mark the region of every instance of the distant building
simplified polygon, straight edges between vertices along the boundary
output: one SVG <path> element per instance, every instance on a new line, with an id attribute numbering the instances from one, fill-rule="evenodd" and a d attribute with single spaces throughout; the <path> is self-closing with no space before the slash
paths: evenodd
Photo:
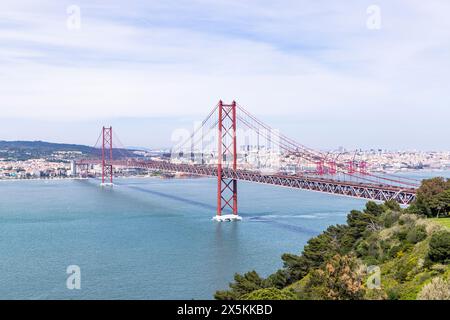
<path id="1" fill-rule="evenodd" d="M 70 172 L 71 170 L 71 176 L 76 176 L 77 174 L 77 170 L 76 163 L 73 159 L 71 162 L 71 167 Z"/>

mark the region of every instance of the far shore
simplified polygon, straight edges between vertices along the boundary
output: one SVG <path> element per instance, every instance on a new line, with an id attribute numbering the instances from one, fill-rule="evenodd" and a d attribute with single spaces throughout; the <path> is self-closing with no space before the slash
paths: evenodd
<path id="1" fill-rule="evenodd" d="M 102 178 L 100 177 L 91 178 L 93 177 L 86 178 L 78 177 L 69 177 L 63 178 L 59 177 L 55 177 L 53 178 L 20 178 L 18 179 L 0 178 L 0 182 L 10 182 L 15 181 L 19 182 L 28 181 L 53 181 L 74 180 L 98 180 Z M 181 179 L 198 178 L 202 176 L 196 176 L 192 175 L 188 176 L 176 176 L 168 178 L 162 177 L 164 176 L 160 176 L 156 175 L 158 176 L 121 176 L 113 178 L 115 179 L 161 179 L 166 180 L 177 179 Z"/>
<path id="2" fill-rule="evenodd" d="M 177 176 L 169 177 L 165 177 L 161 175 L 145 175 L 147 176 L 140 175 L 135 176 L 123 176 L 115 177 L 115 179 L 161 179 L 165 180 L 180 179 L 189 179 L 193 178 L 197 179 L 202 177 L 206 177 L 208 176 L 193 175 Z M 54 177 L 50 178 L 20 178 L 16 179 L 4 178 L 0 178 L 0 182 L 11 181 L 52 181 L 75 180 L 81 180 L 100 179 L 101 177 L 92 178 L 92 177 L 87 178 L 79 177 Z M 374 171 L 373 173 L 399 174 L 404 173 L 431 173 L 446 172 L 450 171 L 450 168 L 445 168 L 443 169 L 421 169 L 413 170 L 415 169 L 403 170 L 395 170 L 382 172 Z"/>

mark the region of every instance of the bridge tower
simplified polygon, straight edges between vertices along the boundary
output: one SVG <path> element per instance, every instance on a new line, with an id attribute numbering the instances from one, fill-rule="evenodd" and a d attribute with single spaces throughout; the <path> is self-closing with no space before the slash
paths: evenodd
<path id="1" fill-rule="evenodd" d="M 324 175 L 325 171 L 324 166 L 324 162 L 322 159 L 321 161 L 317 161 L 316 164 L 316 174 L 319 175 Z"/>
<path id="2" fill-rule="evenodd" d="M 234 175 L 237 169 L 237 165 L 236 118 L 236 102 L 234 101 L 230 104 L 224 104 L 220 99 L 218 107 L 218 151 L 217 174 L 217 214 L 213 219 L 217 221 L 225 221 L 242 220 L 238 215 L 237 196 L 237 181 Z M 223 214 L 225 209 L 230 209 L 233 214 Z"/>
<path id="3" fill-rule="evenodd" d="M 353 161 L 347 161 L 347 173 L 350 174 L 354 174 L 356 172 L 355 167 L 355 162 Z"/>
<path id="4" fill-rule="evenodd" d="M 103 127 L 102 132 L 102 186 L 113 186 L 113 167 L 112 163 L 113 159 L 113 131 L 112 127 Z"/>
<path id="5" fill-rule="evenodd" d="M 359 170 L 360 174 L 365 175 L 367 175 L 368 172 L 367 167 L 367 162 L 365 161 L 361 161 L 359 165 Z"/>
<path id="6" fill-rule="evenodd" d="M 328 174 L 331 175 L 336 175 L 337 171 L 337 166 L 335 161 L 329 161 L 328 164 Z"/>

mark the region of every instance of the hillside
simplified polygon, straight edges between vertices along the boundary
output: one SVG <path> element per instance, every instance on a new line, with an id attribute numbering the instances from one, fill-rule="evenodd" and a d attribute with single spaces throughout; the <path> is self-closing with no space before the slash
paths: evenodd
<path id="1" fill-rule="evenodd" d="M 54 143 L 39 141 L 0 141 L 0 158 L 11 160 L 26 160 L 39 158 L 54 159 L 57 153 L 66 152 L 72 152 L 75 154 L 67 157 L 77 157 L 81 154 L 85 157 L 97 157 L 101 154 L 99 149 L 83 145 Z M 114 149 L 114 155 L 116 159 L 124 156 L 131 157 L 136 157 L 132 150 L 124 149 Z"/>
<path id="2" fill-rule="evenodd" d="M 450 230 L 447 226 L 448 219 L 436 218 L 450 216 L 450 180 L 437 178 L 424 181 L 418 192 L 417 201 L 407 209 L 403 209 L 393 202 L 378 204 L 369 201 L 363 211 L 354 210 L 349 213 L 346 225 L 331 226 L 325 232 L 309 240 L 300 255 L 286 254 L 282 256 L 284 267 L 265 279 L 260 277 L 254 270 L 243 275 L 236 274 L 233 282 L 228 290 L 216 292 L 215 298 L 221 300 L 268 300 L 275 299 L 328 300 L 391 299 L 395 300 L 430 299 L 450 299 Z"/>

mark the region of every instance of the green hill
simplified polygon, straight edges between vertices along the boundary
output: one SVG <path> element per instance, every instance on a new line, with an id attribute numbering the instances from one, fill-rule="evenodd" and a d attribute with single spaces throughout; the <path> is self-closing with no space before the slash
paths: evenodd
<path id="1" fill-rule="evenodd" d="M 83 145 L 54 143 L 39 141 L 0 141 L 0 158 L 12 160 L 26 160 L 40 158 L 51 159 L 55 157 L 55 153 L 62 152 L 70 152 L 79 153 L 84 157 L 99 157 L 101 153 L 100 149 Z M 114 158 L 131 157 L 136 157 L 132 150 L 126 149 L 114 149 Z M 80 157 L 80 155 L 73 154 L 73 157 Z"/>
<path id="2" fill-rule="evenodd" d="M 398 299 L 402 300 L 423 299 L 450 299 L 450 231 L 448 224 L 450 214 L 450 201 L 447 196 L 450 190 L 450 180 L 437 178 L 424 181 L 418 192 L 418 200 L 407 209 L 403 209 L 393 202 L 378 204 L 369 201 L 363 211 L 352 210 L 347 217 L 347 224 L 332 226 L 318 236 L 309 240 L 300 255 L 286 254 L 282 256 L 284 267 L 266 278 L 262 278 L 254 270 L 243 275 L 236 274 L 228 290 L 216 292 L 215 298 L 221 300 L 273 300 L 280 299 L 321 300 Z M 438 216 L 442 218 L 430 218 Z"/>

